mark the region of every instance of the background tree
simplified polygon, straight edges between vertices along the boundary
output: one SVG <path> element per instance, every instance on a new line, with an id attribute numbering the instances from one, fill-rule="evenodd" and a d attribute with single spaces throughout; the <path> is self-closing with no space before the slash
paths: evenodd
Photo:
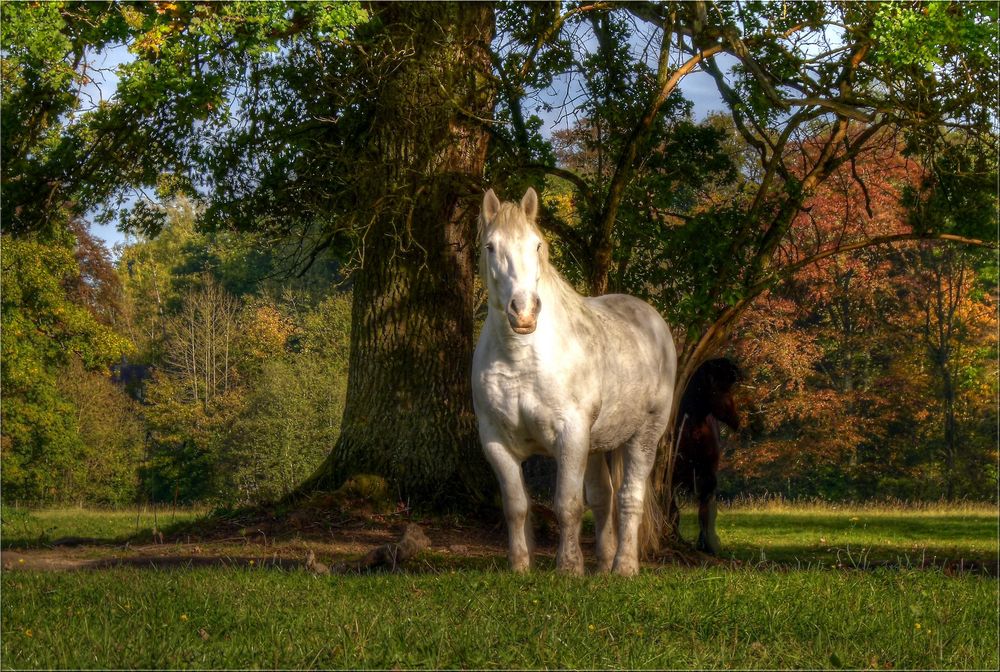
<path id="1" fill-rule="evenodd" d="M 128 341 L 100 323 L 86 307 L 76 302 L 70 289 L 79 285 L 80 269 L 70 248 L 62 244 L 45 244 L 32 240 L 2 236 L 2 299 L 0 341 L 3 359 L 0 377 L 3 393 L 2 416 L 2 481 L 5 498 L 44 501 L 72 499 L 85 493 L 87 485 L 74 477 L 89 447 L 81 435 L 81 423 L 93 418 L 83 406 L 92 401 L 76 393 L 65 377 L 69 366 L 77 382 L 91 371 L 107 377 L 109 366 L 122 358 L 130 349 Z M 119 426 L 121 441 L 128 445 L 131 428 Z M 124 398 L 100 406 L 105 410 L 124 404 Z M 94 403 L 107 401 L 99 397 Z"/>
<path id="2" fill-rule="evenodd" d="M 970 413 L 970 401 L 975 405 L 977 396 L 995 391 L 995 386 L 982 384 L 992 367 L 983 368 L 985 358 L 995 353 L 996 340 L 993 319 L 996 305 L 983 291 L 970 255 L 954 249 L 935 250 L 924 247 L 918 250 L 913 283 L 916 332 L 925 350 L 925 360 L 932 373 L 931 387 L 937 400 L 940 414 L 939 436 L 929 443 L 940 445 L 943 461 L 944 496 L 951 500 L 960 482 L 979 481 L 960 477 L 959 470 L 973 472 L 986 461 L 978 460 L 973 438 L 963 427 L 963 420 L 975 422 L 976 416 L 989 414 L 988 406 L 979 399 L 980 409 Z M 985 347 L 985 351 L 966 351 Z"/>
<path id="3" fill-rule="evenodd" d="M 903 156 L 900 145 L 890 142 L 852 167 L 843 167 L 819 188 L 795 221 L 781 252 L 785 264 L 811 258 L 790 279 L 765 293 L 740 321 L 734 344 L 737 355 L 754 377 L 744 396 L 754 418 L 727 475 L 733 492 L 768 490 L 794 496 L 861 498 L 875 494 L 905 498 L 934 498 L 954 493 L 954 470 L 948 468 L 940 418 L 947 417 L 947 406 L 938 399 L 951 387 L 940 371 L 940 347 L 927 348 L 927 338 L 940 345 L 939 336 L 949 333 L 978 352 L 965 353 L 965 388 L 980 417 L 990 417 L 991 359 L 997 341 L 980 330 L 996 327 L 991 311 L 996 289 L 957 292 L 934 281 L 935 277 L 964 285 L 962 274 L 934 270 L 934 259 L 956 255 L 969 259 L 970 252 L 910 243 L 891 250 L 869 247 L 850 255 L 816 255 L 840 238 L 860 235 L 887 239 L 909 229 L 908 185 L 919 182 L 925 170 Z M 979 475 L 963 474 L 961 483 L 966 492 L 986 493 L 996 479 L 987 472 L 993 431 L 980 427 L 965 450 L 969 461 L 978 465 Z M 968 326 L 937 329 L 937 316 L 964 315 Z M 975 286 L 970 268 L 963 279 Z"/>

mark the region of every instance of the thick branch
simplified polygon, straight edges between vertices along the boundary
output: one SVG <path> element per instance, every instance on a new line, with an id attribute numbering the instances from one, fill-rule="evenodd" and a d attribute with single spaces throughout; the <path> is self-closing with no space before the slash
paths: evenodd
<path id="1" fill-rule="evenodd" d="M 874 115 L 865 113 L 858 104 L 844 102 L 842 101 L 813 96 L 799 99 L 783 99 L 783 103 L 789 106 L 813 106 L 822 107 L 836 113 L 841 116 L 864 122 L 870 122 L 874 120 Z"/>
<path id="2" fill-rule="evenodd" d="M 912 241 L 949 242 L 991 249 L 996 249 L 996 244 L 986 241 L 964 237 L 952 234 L 942 234 L 909 232 L 879 236 L 856 242 L 837 246 L 817 253 L 781 268 L 773 277 L 758 283 L 751 288 L 749 293 L 755 297 L 776 282 L 781 282 L 790 278 L 798 271 L 805 267 L 830 257 L 851 252 L 869 247 L 906 241 Z"/>
<path id="3" fill-rule="evenodd" d="M 684 77 L 700 63 L 722 51 L 722 45 L 715 45 L 698 52 L 668 76 L 666 59 L 661 59 L 657 80 L 662 84 L 657 94 L 650 103 L 636 128 L 627 141 L 620 156 L 610 184 L 605 204 L 600 216 L 593 246 L 595 253 L 594 274 L 591 283 L 594 294 L 603 293 L 606 287 L 608 266 L 611 254 L 610 244 L 617 213 L 625 192 L 625 188 L 632 176 L 634 163 L 640 147 L 656 120 L 662 106 Z M 660 55 L 669 50 L 669 33 L 665 30 Z"/>

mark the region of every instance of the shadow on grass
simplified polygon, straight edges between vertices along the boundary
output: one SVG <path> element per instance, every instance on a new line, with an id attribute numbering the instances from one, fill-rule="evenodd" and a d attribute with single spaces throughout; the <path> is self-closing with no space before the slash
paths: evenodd
<path id="1" fill-rule="evenodd" d="M 849 569 L 934 567 L 957 572 L 973 571 L 998 576 L 997 517 L 984 514 L 927 514 L 919 512 L 879 513 L 846 510 L 842 512 L 773 512 L 739 511 L 719 512 L 718 527 L 723 547 L 722 558 L 749 564 L 765 563 L 794 567 Z M 682 519 L 682 531 L 687 539 L 697 538 L 697 525 L 692 515 Z"/>
<path id="2" fill-rule="evenodd" d="M 724 549 L 717 560 L 691 552 L 686 563 L 668 560 L 664 564 L 693 566 L 722 564 L 767 568 L 845 570 L 938 568 L 948 573 L 999 575 L 996 519 L 984 514 L 969 515 L 835 511 L 801 512 L 721 511 L 718 526 Z M 261 528 L 253 522 L 252 510 L 217 511 L 210 515 L 190 515 L 158 528 L 136 528 L 134 514 L 111 514 L 82 510 L 36 512 L 3 507 L 1 546 L 6 559 L 19 557 L 16 551 L 48 551 L 50 560 L 57 559 L 59 549 L 76 546 L 125 548 L 130 545 L 211 541 L 242 543 L 237 555 L 181 555 L 176 547 L 169 553 L 117 558 L 66 558 L 66 569 L 100 569 L 117 566 L 164 568 L 219 567 L 259 567 L 288 570 L 304 567 L 304 559 L 253 556 L 246 553 L 256 545 L 298 538 L 305 542 L 328 540 L 348 533 L 357 544 L 375 546 L 386 541 L 385 534 L 399 519 L 337 529 L 333 518 L 317 528 L 313 519 L 298 527 L 282 519 L 283 527 Z M 437 573 L 468 570 L 495 571 L 507 570 L 504 530 L 498 528 L 489 533 L 471 526 L 459 533 L 453 520 L 431 520 L 428 532 L 436 546 L 406 566 L 407 573 Z M 553 569 L 554 537 L 540 546 L 535 565 L 543 571 Z M 478 536 L 479 548 L 472 552 L 451 551 L 456 538 L 464 534 Z M 685 540 L 697 538 L 697 526 L 691 511 L 686 511 L 681 522 Z M 586 539 L 585 554 L 589 563 L 593 562 L 593 540 Z M 344 554 L 323 562 L 353 562 L 355 556 Z"/>

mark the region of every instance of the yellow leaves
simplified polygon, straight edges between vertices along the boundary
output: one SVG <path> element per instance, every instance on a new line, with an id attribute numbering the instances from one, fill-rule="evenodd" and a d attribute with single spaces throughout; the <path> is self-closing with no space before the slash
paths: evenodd
<path id="1" fill-rule="evenodd" d="M 126 24 L 132 29 L 138 29 L 143 25 L 144 18 L 141 12 L 131 6 L 123 4 L 119 6 L 119 10 Z"/>
<path id="2" fill-rule="evenodd" d="M 264 359 L 279 354 L 283 352 L 289 339 L 296 331 L 295 325 L 275 307 L 269 304 L 265 304 L 250 307 L 243 319 L 245 323 L 244 334 L 250 355 L 256 359 Z"/>
<path id="3" fill-rule="evenodd" d="M 130 48 L 131 51 L 138 53 L 147 53 L 157 57 L 166 41 L 167 36 L 171 31 L 170 26 L 157 26 L 137 39 Z"/>
<path id="4" fill-rule="evenodd" d="M 579 214 L 578 209 L 574 201 L 574 195 L 572 191 L 566 190 L 564 191 L 557 188 L 552 188 L 547 185 L 542 195 L 542 202 L 546 209 L 558 219 L 571 225 L 575 225 L 579 223 Z"/>

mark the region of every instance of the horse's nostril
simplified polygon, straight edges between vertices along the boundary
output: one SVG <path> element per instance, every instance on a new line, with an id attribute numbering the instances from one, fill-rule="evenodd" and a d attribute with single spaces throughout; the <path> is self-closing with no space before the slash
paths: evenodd
<path id="1" fill-rule="evenodd" d="M 514 315 L 520 314 L 520 307 L 517 302 L 517 298 L 512 298 L 510 304 L 510 310 Z"/>

